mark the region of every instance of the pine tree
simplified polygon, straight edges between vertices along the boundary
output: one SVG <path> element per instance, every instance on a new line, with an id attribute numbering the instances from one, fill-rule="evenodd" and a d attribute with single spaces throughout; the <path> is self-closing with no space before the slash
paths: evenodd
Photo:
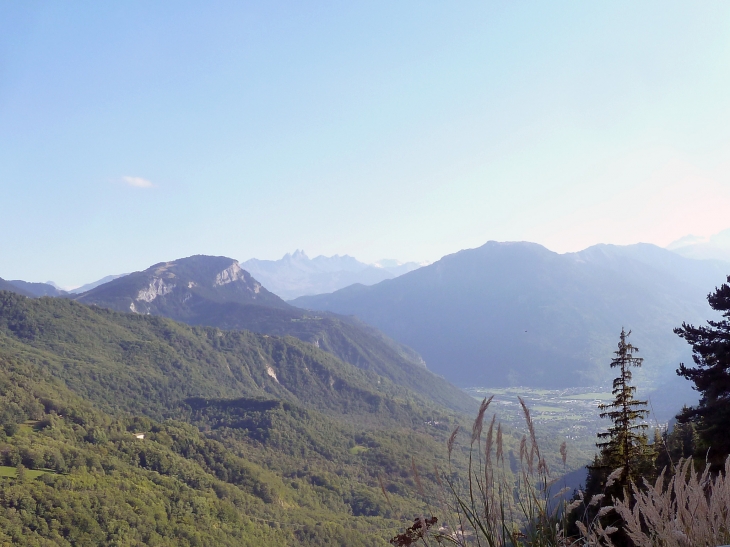
<path id="1" fill-rule="evenodd" d="M 686 408 L 677 416 L 678 422 L 695 424 L 699 440 L 697 450 L 703 458 L 707 457 L 712 464 L 721 464 L 730 451 L 730 275 L 726 282 L 706 297 L 712 309 L 722 313 L 723 320 L 709 321 L 707 326 L 696 327 L 685 323 L 673 331 L 692 345 L 695 367 L 690 367 L 680 364 L 677 374 L 693 382 L 701 397 L 698 406 Z"/>
<path id="2" fill-rule="evenodd" d="M 654 450 L 648 443 L 646 431 L 649 425 L 640 422 L 648 415 L 647 402 L 635 399 L 636 387 L 631 385 L 632 376 L 631 367 L 641 367 L 643 359 L 633 356 L 639 349 L 626 341 L 631 332 L 627 332 L 622 328 L 618 347 L 610 366 L 619 369 L 619 374 L 613 381 L 613 402 L 598 405 L 601 412 L 600 417 L 610 419 L 613 423 L 606 431 L 598 434 L 599 439 L 605 439 L 595 444 L 600 450 L 589 470 L 586 487 L 588 495 L 606 491 L 606 477 L 617 468 L 622 468 L 621 474 L 606 492 L 623 498 L 628 489 L 630 482 L 640 483 L 640 477 L 645 476 L 653 471 Z"/>

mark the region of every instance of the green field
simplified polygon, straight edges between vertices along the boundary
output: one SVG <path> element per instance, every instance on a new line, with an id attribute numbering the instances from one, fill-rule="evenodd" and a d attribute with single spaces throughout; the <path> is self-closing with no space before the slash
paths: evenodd
<path id="1" fill-rule="evenodd" d="M 484 387 L 469 388 L 466 391 L 479 400 L 494 395 L 490 411 L 496 412 L 498 420 L 520 431 L 525 431 L 525 418 L 517 397 L 522 398 L 529 409 L 537 428 L 538 436 L 545 438 L 564 439 L 568 444 L 569 449 L 589 461 L 595 451 L 596 434 L 607 427 L 608 421 L 600 418 L 598 405 L 603 402 L 612 400 L 612 396 L 609 388 L 592 386 L 583 388 L 572 388 L 560 390 L 537 389 L 525 387 L 492 388 Z"/>
<path id="2" fill-rule="evenodd" d="M 5 466 L 0 466 L 0 477 L 8 477 L 13 478 L 17 477 L 17 468 L 13 467 Z M 44 470 L 36 470 L 26 469 L 26 478 L 34 479 L 42 475 L 51 472 Z"/>
<path id="3" fill-rule="evenodd" d="M 610 392 L 600 392 L 598 393 L 586 393 L 582 394 L 572 395 L 568 397 L 564 397 L 565 399 L 586 400 L 597 400 L 606 401 L 611 400 L 612 396 Z"/>
<path id="4" fill-rule="evenodd" d="M 534 412 L 543 413 L 565 413 L 569 411 L 565 408 L 554 406 L 537 405 L 531 408 Z"/>

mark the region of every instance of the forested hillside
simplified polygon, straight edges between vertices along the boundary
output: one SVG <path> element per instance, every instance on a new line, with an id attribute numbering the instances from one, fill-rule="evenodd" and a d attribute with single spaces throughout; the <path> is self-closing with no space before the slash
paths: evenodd
<path id="1" fill-rule="evenodd" d="M 78 302 L 97 305 L 121 311 L 164 316 L 193 325 L 213 326 L 228 330 L 246 330 L 276 336 L 293 336 L 311 344 L 359 368 L 374 372 L 415 391 L 437 403 L 456 410 L 470 412 L 475 408 L 474 402 L 455 387 L 426 369 L 420 356 L 411 349 L 390 339 L 374 328 L 355 319 L 324 312 L 313 314 L 291 306 L 267 290 L 234 260 L 226 257 L 194 256 L 170 262 L 157 264 L 145 270 L 116 279 L 75 297 Z"/>
<path id="2" fill-rule="evenodd" d="M 0 375 L 2 434 L 0 452 L 5 478 L 0 480 L 0 528 L 3 540 L 30 545 L 95 545 L 99 544 L 160 545 L 385 545 L 403 520 L 420 511 L 410 467 L 414 456 L 428 485 L 434 464 L 444 464 L 444 442 L 459 418 L 373 372 L 360 370 L 298 339 L 188 326 L 162 317 L 120 313 L 59 298 L 34 299 L 0 291 Z"/>

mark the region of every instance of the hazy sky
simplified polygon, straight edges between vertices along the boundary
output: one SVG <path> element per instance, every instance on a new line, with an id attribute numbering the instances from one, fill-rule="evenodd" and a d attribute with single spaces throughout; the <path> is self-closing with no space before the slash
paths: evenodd
<path id="1" fill-rule="evenodd" d="M 366 261 L 388 257 L 426 261 L 491 239 L 536 241 L 559 253 L 600 242 L 624 244 L 643 241 L 664 245 L 687 234 L 707 236 L 730 227 L 730 2 L 379 2 L 3 2 L 0 11 L 0 277 L 74 285 L 191 254 L 221 254 L 238 258 L 276 258 L 299 247 L 310 255 L 347 253 Z"/>

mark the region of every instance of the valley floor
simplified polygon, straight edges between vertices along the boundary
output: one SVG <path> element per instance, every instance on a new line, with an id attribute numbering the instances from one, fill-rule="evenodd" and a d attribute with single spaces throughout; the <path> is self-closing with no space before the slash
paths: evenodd
<path id="1" fill-rule="evenodd" d="M 586 464 L 591 460 L 596 450 L 596 434 L 608 426 L 610 421 L 599 418 L 598 404 L 610 401 L 612 397 L 610 388 L 605 386 L 576 387 L 559 390 L 539 389 L 520 386 L 505 388 L 469 387 L 464 390 L 478 400 L 494 395 L 491 409 L 497 413 L 497 420 L 519 431 L 527 432 L 523 413 L 517 397 L 522 397 L 530 410 L 537 427 L 537 432 L 540 437 L 555 439 L 564 439 L 579 461 L 584 460 Z M 650 430 L 656 427 L 664 429 L 667 424 L 655 421 L 652 417 L 649 423 Z"/>

